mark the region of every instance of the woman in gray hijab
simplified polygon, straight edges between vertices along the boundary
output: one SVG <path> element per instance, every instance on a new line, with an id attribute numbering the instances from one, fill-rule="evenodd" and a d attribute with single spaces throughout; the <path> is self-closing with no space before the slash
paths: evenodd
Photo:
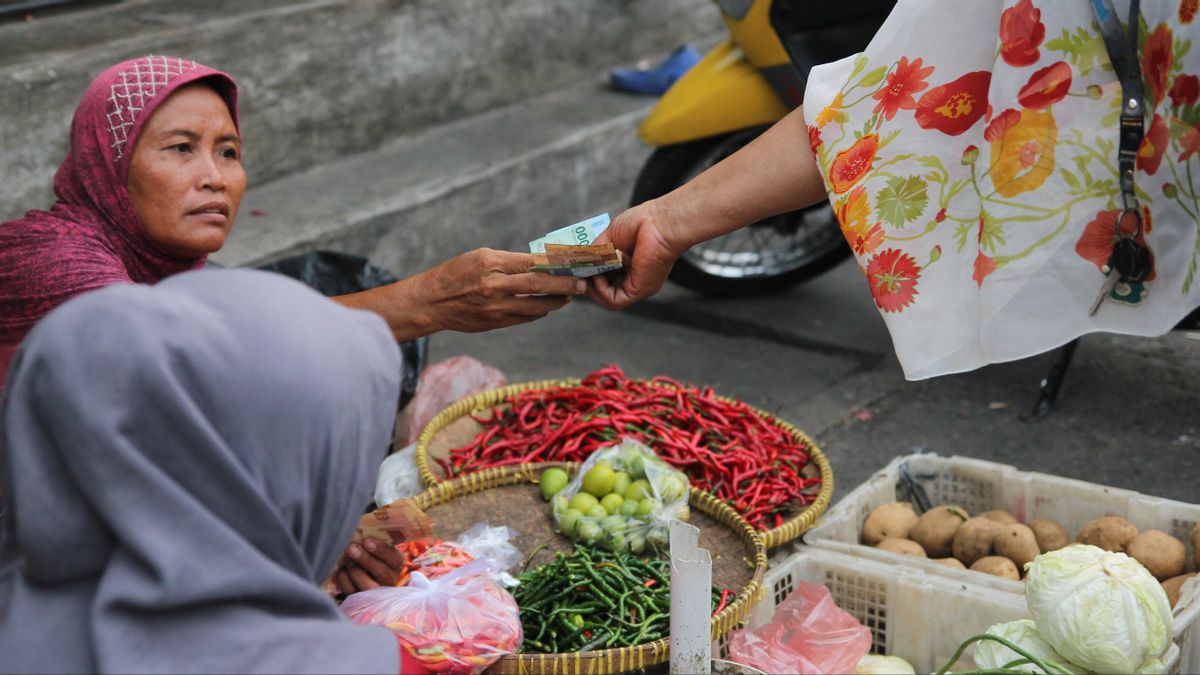
<path id="1" fill-rule="evenodd" d="M 241 269 L 190 272 L 151 286 L 119 285 L 80 296 L 52 313 L 35 328 L 17 355 L 0 412 L 0 493 L 6 501 L 0 532 L 0 672 L 399 672 L 399 646 L 389 630 L 350 624 L 317 584 L 329 574 L 370 498 L 375 471 L 390 439 L 399 387 L 399 351 L 383 320 L 371 313 L 344 308 L 279 275 Z"/>

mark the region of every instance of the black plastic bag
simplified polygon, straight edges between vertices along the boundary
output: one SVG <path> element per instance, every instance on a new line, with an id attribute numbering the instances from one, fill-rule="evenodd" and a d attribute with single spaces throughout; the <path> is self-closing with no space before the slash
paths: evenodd
<path id="1" fill-rule="evenodd" d="M 396 282 L 398 278 L 386 270 L 374 265 L 363 257 L 329 251 L 313 251 L 286 258 L 258 267 L 257 269 L 279 273 L 302 282 L 326 296 L 334 296 L 355 293 Z M 400 346 L 403 359 L 401 392 L 399 407 L 403 408 L 413 399 L 421 372 L 426 365 L 428 346 L 428 337 L 422 337 L 415 340 L 403 342 Z"/>

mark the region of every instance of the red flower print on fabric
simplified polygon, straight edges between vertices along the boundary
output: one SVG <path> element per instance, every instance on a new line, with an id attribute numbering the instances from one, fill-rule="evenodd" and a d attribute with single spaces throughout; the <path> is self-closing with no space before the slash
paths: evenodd
<path id="1" fill-rule="evenodd" d="M 1006 64 L 1016 67 L 1028 66 L 1037 62 L 1040 57 L 1039 47 L 1045 37 L 1045 26 L 1040 20 L 1041 12 L 1033 6 L 1031 0 L 1021 0 L 1016 4 L 1003 11 L 1000 18 L 999 34 L 1001 43 L 1000 54 Z"/>
<path id="2" fill-rule="evenodd" d="M 1193 126 L 1182 135 L 1181 142 L 1182 150 L 1179 159 L 1180 163 L 1186 162 L 1192 155 L 1200 151 L 1200 126 Z"/>
<path id="3" fill-rule="evenodd" d="M 808 131 L 810 146 L 815 157 L 823 142 L 819 128 L 815 126 L 809 126 Z"/>
<path id="4" fill-rule="evenodd" d="M 997 267 L 997 265 L 993 258 L 979 251 L 975 259 L 972 278 L 980 288 L 983 282 Z"/>
<path id="5" fill-rule="evenodd" d="M 1169 92 L 1173 107 L 1192 106 L 1200 99 L 1200 77 L 1190 74 L 1180 74 L 1176 78 Z"/>
<path id="6" fill-rule="evenodd" d="M 1162 116 L 1156 113 L 1137 153 L 1136 162 L 1137 169 L 1143 171 L 1149 175 L 1154 175 L 1158 170 L 1169 141 L 1169 128 Z"/>
<path id="7" fill-rule="evenodd" d="M 859 139 L 849 148 L 838 153 L 833 160 L 829 172 L 829 177 L 835 193 L 844 193 L 849 189 L 870 170 L 878 147 L 878 135 L 870 134 Z"/>
<path id="8" fill-rule="evenodd" d="M 1096 218 L 1087 224 L 1075 247 L 1076 253 L 1081 257 L 1091 262 L 1102 271 L 1111 257 L 1114 245 L 1117 240 L 1116 231 L 1117 220 L 1124 212 L 1120 209 L 1097 212 Z M 1151 217 L 1149 209 L 1143 205 L 1143 232 L 1134 239 L 1141 247 L 1146 245 L 1144 235 L 1151 231 Z M 1125 236 L 1133 235 L 1136 230 L 1136 223 L 1133 217 L 1124 217 L 1121 223 L 1121 231 Z M 1155 279 L 1153 251 L 1150 255 L 1151 269 L 1146 281 Z"/>
<path id="9" fill-rule="evenodd" d="M 984 132 L 984 139 L 989 142 L 993 142 L 1003 137 L 1005 131 L 1014 126 L 1020 121 L 1021 117 L 1020 112 L 1014 109 L 1006 109 L 991 120 Z"/>
<path id="10" fill-rule="evenodd" d="M 1141 66 L 1144 78 L 1153 95 L 1154 107 L 1160 105 L 1167 93 L 1167 81 L 1173 62 L 1172 32 L 1167 24 L 1161 22 L 1146 40 L 1142 48 Z"/>
<path id="11" fill-rule="evenodd" d="M 990 83 L 991 73 L 987 71 L 975 71 L 964 75 L 951 82 L 936 87 L 925 93 L 918 101 L 915 116 L 918 126 L 927 129 L 935 129 L 951 136 L 959 135 L 976 123 L 985 113 L 987 106 L 987 94 Z"/>
<path id="12" fill-rule="evenodd" d="M 1021 105 L 1027 108 L 1038 109 L 1044 109 L 1063 99 L 1067 95 L 1072 79 L 1071 67 L 1064 61 L 1060 61 L 1036 71 L 1018 93 L 1018 100 Z"/>
<path id="13" fill-rule="evenodd" d="M 882 115 L 882 119 L 892 120 L 899 109 L 912 110 L 917 106 L 912 94 L 925 90 L 928 86 L 926 79 L 934 70 L 934 66 L 922 67 L 922 59 L 918 58 L 911 62 L 902 55 L 895 69 L 887 77 L 886 86 L 877 91 L 872 97 L 879 101 L 872 112 Z"/>
<path id="14" fill-rule="evenodd" d="M 879 253 L 868 262 L 866 274 L 876 304 L 883 312 L 898 312 L 911 305 L 917 294 L 916 289 L 921 269 L 914 257 L 898 249 L 888 249 Z"/>
<path id="15" fill-rule="evenodd" d="M 1178 12 L 1179 21 L 1184 24 L 1190 24 L 1195 17 L 1200 6 L 1200 0 L 1181 0 Z"/>

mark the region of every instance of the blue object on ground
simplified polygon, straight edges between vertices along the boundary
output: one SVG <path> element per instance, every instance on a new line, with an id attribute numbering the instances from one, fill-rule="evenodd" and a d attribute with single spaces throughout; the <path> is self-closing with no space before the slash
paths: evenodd
<path id="1" fill-rule="evenodd" d="M 651 69 L 637 69 L 617 68 L 610 71 L 610 82 L 612 87 L 621 90 L 644 94 L 661 95 L 688 70 L 700 60 L 701 54 L 686 44 L 677 48 L 657 66 Z"/>

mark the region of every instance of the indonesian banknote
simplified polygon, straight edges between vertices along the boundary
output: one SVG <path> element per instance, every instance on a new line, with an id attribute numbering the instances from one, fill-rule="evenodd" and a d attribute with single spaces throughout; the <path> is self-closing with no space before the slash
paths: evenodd
<path id="1" fill-rule="evenodd" d="M 529 271 L 541 271 L 556 275 L 584 278 L 620 269 L 623 263 L 621 252 L 611 244 L 596 245 L 592 243 L 611 223 L 607 213 L 551 232 L 529 243 L 530 250 L 533 254 L 534 264 Z"/>

